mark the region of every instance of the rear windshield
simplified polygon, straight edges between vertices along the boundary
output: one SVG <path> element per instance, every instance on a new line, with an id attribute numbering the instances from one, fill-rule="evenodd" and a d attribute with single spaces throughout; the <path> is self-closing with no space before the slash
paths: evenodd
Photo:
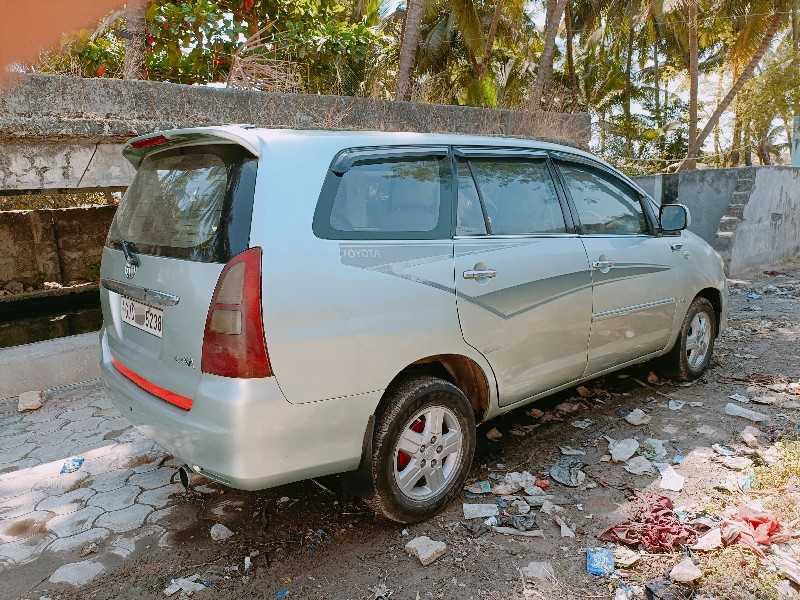
<path id="1" fill-rule="evenodd" d="M 243 147 L 231 144 L 211 144 L 177 148 L 151 154 L 142 162 L 113 219 L 107 245 L 120 248 L 122 241 L 130 242 L 136 252 L 203 262 L 225 262 L 248 247 L 257 162 Z"/>

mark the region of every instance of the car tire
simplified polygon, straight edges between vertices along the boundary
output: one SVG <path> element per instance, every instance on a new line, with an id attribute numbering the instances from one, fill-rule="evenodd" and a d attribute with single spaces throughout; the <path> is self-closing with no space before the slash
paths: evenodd
<path id="1" fill-rule="evenodd" d="M 710 362 L 713 352 L 716 329 L 716 314 L 712 305 L 707 299 L 698 296 L 692 302 L 683 321 L 679 335 L 672 350 L 662 358 L 660 370 L 663 375 L 671 379 L 679 381 L 688 381 L 696 379 L 702 375 Z"/>
<path id="2" fill-rule="evenodd" d="M 367 502 L 373 510 L 391 520 L 403 523 L 413 523 L 427 519 L 443 508 L 462 487 L 473 459 L 476 435 L 474 415 L 469 401 L 461 390 L 446 380 L 432 376 L 419 375 L 406 378 L 391 385 L 377 414 L 372 449 L 372 471 L 375 493 Z"/>

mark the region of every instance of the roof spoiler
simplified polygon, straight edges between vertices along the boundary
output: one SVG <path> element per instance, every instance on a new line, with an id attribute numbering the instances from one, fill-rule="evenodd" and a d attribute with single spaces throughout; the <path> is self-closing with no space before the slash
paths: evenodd
<path id="1" fill-rule="evenodd" d="M 261 155 L 259 139 L 251 130 L 252 126 L 234 125 L 236 126 L 202 127 L 166 130 L 148 134 L 131 139 L 125 145 L 122 151 L 123 156 L 132 164 L 134 168 L 138 169 L 145 157 L 153 151 L 187 145 L 214 143 L 222 140 L 242 146 L 257 158 Z"/>

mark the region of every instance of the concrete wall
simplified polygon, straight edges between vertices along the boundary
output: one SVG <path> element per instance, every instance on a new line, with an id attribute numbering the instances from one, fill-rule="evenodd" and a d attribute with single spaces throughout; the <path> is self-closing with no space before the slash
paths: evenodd
<path id="1" fill-rule="evenodd" d="M 44 273 L 46 280 L 61 283 L 84 278 L 90 264 L 100 260 L 103 246 L 115 211 L 113 206 L 77 208 L 30 211 L 0 211 L 0 288 L 10 281 L 17 281 L 26 286 L 32 285 L 38 273 Z"/>
<path id="2" fill-rule="evenodd" d="M 15 83 L 0 98 L 0 193 L 15 193 L 38 189 L 119 189 L 129 185 L 133 172 L 119 152 L 119 144 L 129 138 L 158 130 L 218 124 L 245 123 L 272 128 L 445 132 L 493 135 L 543 139 L 587 148 L 590 136 L 589 114 L 530 112 L 386 101 L 350 97 L 273 93 L 145 81 L 126 81 L 114 79 L 90 79 L 42 75 L 19 75 Z"/>
<path id="3" fill-rule="evenodd" d="M 735 229 L 733 243 L 731 248 L 729 269 L 731 273 L 740 273 L 770 265 L 795 255 L 800 251 L 800 169 L 778 167 L 759 169 L 755 178 L 755 188 L 743 211 L 743 217 Z"/>
<path id="4" fill-rule="evenodd" d="M 35 144 L 3 143 L 0 149 L 0 190 L 14 190 L 16 194 L 34 190 L 54 190 L 99 189 L 124 190 L 132 180 L 135 170 L 121 155 L 123 144 L 74 141 L 59 143 L 46 140 Z"/>
<path id="5" fill-rule="evenodd" d="M 709 243 L 713 244 L 721 218 L 725 215 L 741 173 L 745 169 L 709 169 L 701 170 L 684 171 L 674 174 L 664 174 L 634 177 L 634 180 L 660 204 L 667 203 L 680 203 L 688 206 L 691 216 L 691 230 Z"/>
<path id="6" fill-rule="evenodd" d="M 683 203 L 691 211 L 692 223 L 690 229 L 712 245 L 723 256 L 728 274 L 734 276 L 753 269 L 763 268 L 793 256 L 800 250 L 800 170 L 788 167 L 761 166 L 751 167 L 687 171 L 671 174 L 637 177 L 636 182 L 660 203 Z"/>
<path id="7" fill-rule="evenodd" d="M 0 138 L 8 136 L 18 141 L 25 136 L 60 139 L 69 136 L 106 141 L 116 137 L 119 141 L 159 129 L 230 123 L 249 123 L 264 127 L 312 129 L 316 128 L 397 131 L 448 132 L 529 137 L 547 137 L 586 147 L 590 136 L 589 114 L 547 113 L 422 104 L 325 95 L 286 94 L 146 81 L 125 81 L 117 79 L 90 79 L 43 75 L 20 75 L 7 93 L 0 97 Z"/>

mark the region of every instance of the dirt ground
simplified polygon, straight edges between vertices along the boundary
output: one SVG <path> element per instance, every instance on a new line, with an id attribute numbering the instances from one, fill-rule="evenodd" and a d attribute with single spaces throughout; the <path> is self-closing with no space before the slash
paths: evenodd
<path id="1" fill-rule="evenodd" d="M 728 330 L 717 340 L 713 364 L 703 378 L 688 386 L 648 378 L 653 365 L 643 365 L 584 384 L 589 398 L 572 389 L 535 405 L 546 413 L 542 419 L 528 415 L 529 405 L 480 427 L 471 477 L 486 480 L 523 469 L 550 482 L 549 490 L 575 537 L 563 537 L 552 516 L 533 508 L 542 539 L 507 535 L 483 528 L 475 534 L 463 524 L 462 502 L 493 503 L 493 495 L 470 499 L 462 495 L 437 516 L 424 523 L 406 527 L 377 518 L 362 502 L 309 481 L 260 492 L 242 492 L 218 487 L 214 493 L 173 494 L 173 535 L 162 545 L 156 537 L 141 536 L 132 554 L 81 589 L 50 582 L 46 563 L 3 573 L 0 577 L 44 578 L 11 596 L 28 599 L 162 599 L 171 579 L 196 574 L 210 586 L 193 594 L 198 598 L 428 599 L 529 598 L 613 598 L 621 580 L 644 599 L 646 582 L 667 572 L 688 553 L 643 554 L 638 563 L 610 578 L 586 574 L 586 548 L 616 546 L 597 538 L 604 530 L 628 518 L 634 494 L 654 492 L 671 498 L 681 514 L 703 511 L 720 514 L 725 506 L 738 506 L 760 500 L 751 492 L 719 489 L 719 483 L 750 474 L 762 464 L 778 436 L 797 437 L 800 391 L 787 385 L 771 389 L 767 386 L 800 381 L 800 262 L 775 266 L 772 274 L 759 273 L 746 280 L 731 280 Z M 695 584 L 696 598 L 791 598 L 794 590 L 772 569 L 745 552 L 728 549 L 708 556 L 693 552 L 704 574 Z M 622 464 L 602 460 L 609 450 L 605 435 L 617 440 L 653 438 L 663 440 L 668 464 L 677 454 L 685 459 L 673 468 L 686 479 L 681 492 L 659 490 L 660 474 L 633 475 Z M 773 404 L 746 403 L 740 406 L 767 414 L 756 451 L 745 448 L 739 434 L 751 421 L 723 413 L 733 394 L 752 398 L 768 394 Z M 559 445 L 584 450 L 586 480 L 572 489 L 553 481 L 548 470 L 562 455 Z M 422 535 L 447 543 L 447 553 L 426 568 L 403 550 L 407 541 Z M 720 443 L 753 460 L 754 466 L 740 471 L 723 466 L 711 445 Z M 535 560 L 551 563 L 556 581 L 547 583 L 527 582 L 519 570 Z M 214 523 L 222 523 L 235 533 L 229 539 L 215 543 L 208 534 Z M 651 417 L 649 424 L 632 426 L 623 418 L 638 407 Z M 774 500 L 788 499 L 780 519 L 790 519 L 794 492 L 782 490 Z M 567 415 L 553 408 L 567 401 L 581 406 Z M 592 424 L 581 430 L 570 423 L 591 418 Z M 485 434 L 495 427 L 503 436 L 494 442 Z M 245 556 L 252 566 L 245 571 Z"/>

